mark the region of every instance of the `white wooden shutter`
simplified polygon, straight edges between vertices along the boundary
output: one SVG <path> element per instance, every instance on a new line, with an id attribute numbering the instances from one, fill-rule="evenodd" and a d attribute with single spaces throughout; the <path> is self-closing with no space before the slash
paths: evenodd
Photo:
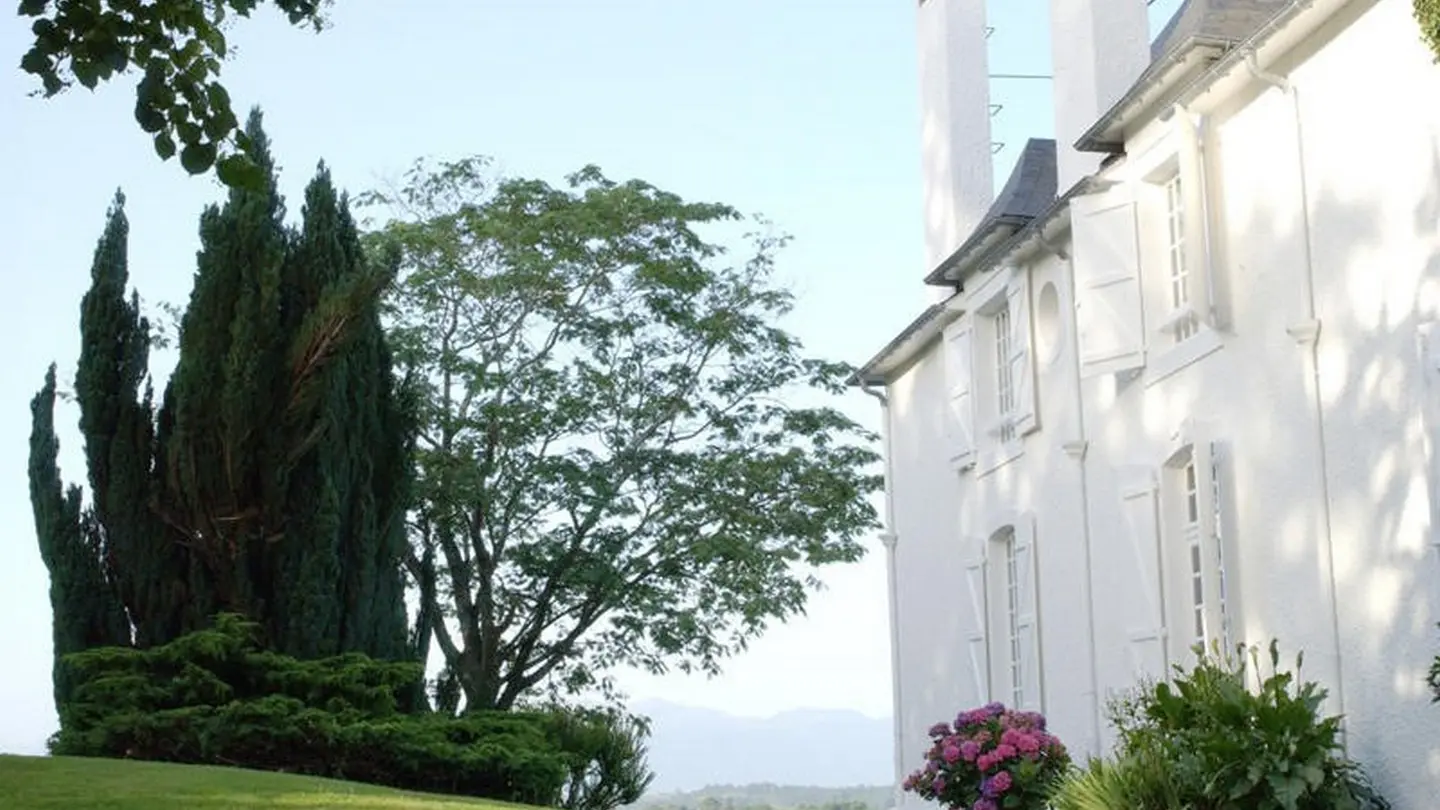
<path id="1" fill-rule="evenodd" d="M 967 469 L 975 464 L 975 413 L 973 369 L 973 328 L 968 318 L 946 328 L 944 338 L 947 397 L 946 426 L 951 464 L 955 470 Z"/>
<path id="2" fill-rule="evenodd" d="M 965 586 L 970 617 L 964 642 L 969 661 L 969 679 L 971 705 L 977 706 L 988 702 L 990 698 L 989 677 L 989 667 L 986 629 L 989 619 L 986 584 L 986 562 L 983 556 L 970 558 L 965 564 Z M 984 541 L 977 541 L 982 547 Z"/>
<path id="3" fill-rule="evenodd" d="M 1016 268 L 1007 289 L 1007 294 L 1012 330 L 1009 361 L 1014 392 L 1015 409 L 1013 420 L 1016 435 L 1025 435 L 1038 429 L 1035 375 L 1033 356 L 1033 331 L 1031 317 L 1029 274 L 1028 268 Z"/>
<path id="4" fill-rule="evenodd" d="M 1124 523 L 1124 538 L 1132 565 L 1125 578 L 1130 586 L 1131 608 L 1128 613 L 1127 635 L 1129 660 L 1132 676 L 1137 677 L 1147 676 L 1159 679 L 1166 677 L 1166 628 L 1161 586 L 1162 568 L 1160 558 L 1157 488 L 1152 476 L 1150 481 L 1129 488 L 1121 492 L 1121 504 Z"/>
<path id="5" fill-rule="evenodd" d="M 1038 570 L 1033 519 L 1018 520 L 1014 528 L 1013 542 L 1016 561 L 1018 617 L 1017 624 L 1021 653 L 1020 692 L 1023 697 L 1022 709 L 1043 711 L 1042 661 L 1038 621 Z"/>
<path id="6" fill-rule="evenodd" d="M 1073 244 L 1072 263 L 1075 280 L 1078 340 L 1083 376 L 1089 377 L 1142 367 L 1145 362 L 1145 339 L 1140 278 L 1137 224 L 1134 201 L 1123 188 L 1077 198 L 1070 203 Z"/>

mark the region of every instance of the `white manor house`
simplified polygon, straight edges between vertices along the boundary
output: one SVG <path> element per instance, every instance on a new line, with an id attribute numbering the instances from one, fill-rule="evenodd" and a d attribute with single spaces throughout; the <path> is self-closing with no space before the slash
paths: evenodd
<path id="1" fill-rule="evenodd" d="M 1329 689 L 1328 712 L 1345 714 L 1346 746 L 1399 810 L 1440 809 L 1440 706 L 1432 705 L 1424 676 L 1440 648 L 1440 204 L 1440 67 L 1423 43 L 1408 0 L 1187 0 L 1152 44 L 1144 0 L 1051 0 L 1056 140 L 1029 140 L 999 195 L 994 195 L 984 0 L 918 1 L 927 267 L 932 303 L 857 373 L 854 381 L 883 402 L 898 779 L 921 764 L 928 726 L 990 700 L 1041 711 L 1078 758 L 1109 750 L 1106 699 L 1145 674 L 1162 677 L 1199 642 L 1280 644 L 1283 657 L 1305 652 L 1304 676 Z"/>

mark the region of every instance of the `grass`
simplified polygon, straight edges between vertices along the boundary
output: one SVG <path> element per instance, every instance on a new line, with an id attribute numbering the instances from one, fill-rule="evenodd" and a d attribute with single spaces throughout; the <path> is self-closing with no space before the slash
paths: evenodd
<path id="1" fill-rule="evenodd" d="M 246 810 L 268 808 L 371 810 L 466 810 L 518 810 L 521 806 L 499 802 L 412 793 L 343 781 L 229 768 L 101 759 L 0 756 L 0 806 L 7 810 L 192 810 Z"/>

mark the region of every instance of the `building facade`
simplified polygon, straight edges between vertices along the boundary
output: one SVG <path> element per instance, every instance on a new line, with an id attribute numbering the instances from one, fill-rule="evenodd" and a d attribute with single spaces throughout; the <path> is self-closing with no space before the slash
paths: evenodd
<path id="1" fill-rule="evenodd" d="M 1030 140 L 1002 192 L 990 200 L 988 130 L 982 148 L 969 128 L 989 107 L 984 59 L 951 57 L 944 49 L 984 36 L 983 2 L 923 0 L 920 5 L 928 273 L 934 303 L 858 372 L 854 382 L 883 400 L 898 778 L 920 764 L 930 724 L 990 700 L 1046 712 L 1054 729 L 1076 752 L 1100 754 L 1114 741 L 1103 712 L 1110 695 L 1191 659 L 1193 643 L 1281 643 L 1283 653 L 1305 652 L 1304 675 L 1329 689 L 1327 711 L 1345 714 L 1347 753 L 1364 764 L 1398 810 L 1422 810 L 1440 803 L 1440 707 L 1432 707 L 1424 676 L 1440 647 L 1440 570 L 1436 558 L 1440 473 L 1433 447 L 1440 437 L 1440 70 L 1421 40 L 1407 0 L 1188 0 L 1152 45 L 1145 35 L 1145 0 L 1052 0 L 1057 141 Z"/>

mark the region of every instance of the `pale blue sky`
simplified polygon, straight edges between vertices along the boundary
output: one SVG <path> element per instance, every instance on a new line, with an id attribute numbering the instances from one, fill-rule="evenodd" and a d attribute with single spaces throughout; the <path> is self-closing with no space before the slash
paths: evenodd
<path id="1" fill-rule="evenodd" d="M 319 36 L 291 29 L 269 11 L 236 28 L 225 79 L 239 110 L 262 104 L 293 212 L 318 160 L 325 158 L 341 187 L 361 191 L 421 156 L 491 155 L 505 171 L 558 181 L 567 171 L 595 162 L 613 178 L 639 177 L 692 198 L 726 202 L 770 218 L 796 239 L 781 258 L 781 272 L 801 299 L 791 326 L 816 353 L 860 363 L 924 306 L 914 0 L 431 0 L 339 0 L 333 12 L 333 29 Z M 0 595 L 0 651 L 0 751 L 38 753 L 55 723 L 51 699 L 48 580 L 36 548 L 25 475 L 30 399 L 52 359 L 68 377 L 78 352 L 78 307 L 107 205 L 118 186 L 129 198 L 132 281 L 147 301 L 186 301 L 193 271 L 198 212 L 221 194 L 212 180 L 188 178 L 175 163 L 160 163 L 132 119 L 133 79 L 47 101 L 25 97 L 32 84 L 15 66 L 29 39 L 23 19 L 0 15 L 0 93 L 0 274 L 9 293 L 0 303 L 0 342 L 9 354 L 0 381 Z M 891 712 L 883 552 L 877 543 L 865 562 L 827 573 L 830 589 L 813 599 L 809 616 L 774 630 L 716 679 L 627 675 L 622 682 L 636 698 L 657 697 L 757 716 L 797 707 L 851 708 L 880 717 Z M 993 72 L 1049 73 L 1048 0 L 991 0 Z M 998 81 L 995 139 L 1008 144 L 996 157 L 1000 181 L 1026 137 L 1052 135 L 1049 82 Z M 69 481 L 83 479 L 74 412 L 61 410 L 62 466 Z M 878 429 L 876 405 L 857 393 L 846 403 L 852 414 Z M 1151 15 L 1169 14 L 1179 0 L 1160 0 Z"/>

